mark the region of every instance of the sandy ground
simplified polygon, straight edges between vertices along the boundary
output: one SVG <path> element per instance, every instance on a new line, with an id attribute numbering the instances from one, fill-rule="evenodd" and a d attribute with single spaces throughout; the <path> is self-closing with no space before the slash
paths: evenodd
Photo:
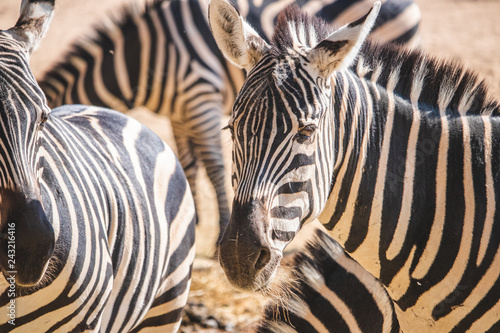
<path id="1" fill-rule="evenodd" d="M 421 29 L 423 49 L 437 56 L 458 59 L 478 72 L 488 82 L 492 94 L 500 99 L 500 0 L 415 0 L 421 7 L 423 17 Z M 202 308 L 204 325 L 214 327 L 203 329 L 208 332 L 217 332 L 214 322 L 214 318 L 229 330 L 241 331 L 256 319 L 263 302 L 258 296 L 239 293 L 229 287 L 216 262 L 209 259 L 214 250 L 213 245 L 218 232 L 216 227 L 217 219 L 215 196 L 203 173 L 200 177 L 201 186 L 197 200 L 200 210 L 200 221 L 197 232 L 197 258 L 190 301 L 194 307 Z M 31 63 L 35 76 L 39 76 L 57 59 L 70 43 L 87 30 L 93 22 L 98 22 L 110 12 L 116 12 L 116 7 L 130 0 L 57 0 L 56 10 L 51 27 L 40 48 L 33 54 Z M 149 126 L 163 138 L 172 144 L 171 136 L 168 120 L 144 110 L 134 110 L 130 114 Z M 17 19 L 21 0 L 0 0 L 0 29 L 10 28 Z M 231 144 L 228 138 L 224 136 L 224 151 L 227 170 L 230 170 L 230 158 Z M 200 325 L 193 330 L 200 331 Z M 233 191 L 228 186 L 228 194 Z"/>

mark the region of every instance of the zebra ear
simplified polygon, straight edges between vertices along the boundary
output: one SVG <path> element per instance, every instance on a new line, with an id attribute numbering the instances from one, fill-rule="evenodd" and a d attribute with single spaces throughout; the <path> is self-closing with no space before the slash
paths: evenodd
<path id="1" fill-rule="evenodd" d="M 358 53 L 361 46 L 372 28 L 380 9 L 381 4 L 378 0 L 373 6 L 369 12 L 363 17 L 356 21 L 342 27 L 335 31 L 309 51 L 307 58 L 312 64 L 316 66 L 321 76 L 328 77 L 335 71 L 345 69 L 353 62 Z"/>
<path id="2" fill-rule="evenodd" d="M 237 9 L 228 0 L 211 0 L 209 7 L 209 21 L 212 32 L 218 46 L 226 58 L 240 68 L 244 68 L 248 71 L 254 67 L 270 47 L 244 19 L 240 15 Z"/>
<path id="3" fill-rule="evenodd" d="M 16 39 L 23 44 L 30 55 L 36 48 L 47 30 L 52 17 L 55 0 L 23 0 L 21 6 L 21 11 L 20 16 L 15 26 L 7 31 Z"/>

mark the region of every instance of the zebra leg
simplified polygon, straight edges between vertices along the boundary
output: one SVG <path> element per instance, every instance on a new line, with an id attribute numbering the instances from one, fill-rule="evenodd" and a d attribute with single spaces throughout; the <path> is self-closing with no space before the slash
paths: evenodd
<path id="1" fill-rule="evenodd" d="M 193 146 L 191 143 L 186 127 L 183 123 L 177 122 L 172 121 L 172 126 L 174 138 L 177 146 L 177 152 L 178 158 L 182 166 L 191 189 L 192 195 L 196 202 L 196 179 L 198 171 L 199 164 L 193 152 Z"/>
<path id="2" fill-rule="evenodd" d="M 230 213 L 227 196 L 225 188 L 225 172 L 224 168 L 220 130 L 220 117 L 216 119 L 211 119 L 210 124 L 210 128 L 216 129 L 212 131 L 205 128 L 193 129 L 193 135 L 191 141 L 196 159 L 202 161 L 207 173 L 208 177 L 214 188 L 217 196 L 219 213 L 219 226 L 220 228 L 217 242 L 219 242 L 226 227 L 229 221 Z"/>

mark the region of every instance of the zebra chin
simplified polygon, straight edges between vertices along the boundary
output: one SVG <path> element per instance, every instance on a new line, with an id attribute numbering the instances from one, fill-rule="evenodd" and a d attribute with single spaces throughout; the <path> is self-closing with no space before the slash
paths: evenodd
<path id="1" fill-rule="evenodd" d="M 48 283 L 44 278 L 46 272 L 49 265 L 49 260 L 44 261 L 40 262 L 34 262 L 23 264 L 18 264 L 15 271 L 12 271 L 9 265 L 4 265 L 3 263 L 4 261 L 3 256 L 0 256 L 2 263 L 0 266 L 5 278 L 10 282 L 14 282 L 18 287 L 29 288 L 35 287 L 35 290 L 44 286 Z M 41 281 L 45 281 L 42 284 Z"/>
<path id="2" fill-rule="evenodd" d="M 7 197 L 3 191 L 2 200 L 2 229 L 0 235 L 0 267 L 5 277 L 15 281 L 15 284 L 22 287 L 30 287 L 35 286 L 41 281 L 45 274 L 48 266 L 49 261 L 54 252 L 55 244 L 55 235 L 52 227 L 48 220 L 39 200 L 28 200 L 22 194 L 11 192 Z"/>
<path id="3" fill-rule="evenodd" d="M 267 256 L 260 253 L 259 257 L 249 257 L 256 260 L 249 260 L 244 256 L 232 251 L 227 251 L 221 248 L 219 254 L 220 255 L 219 259 L 222 267 L 230 284 L 237 289 L 244 291 L 250 291 L 254 292 L 259 291 L 265 291 L 266 287 L 272 282 L 282 259 L 282 254 L 277 251 L 270 252 L 269 258 L 261 259 Z"/>

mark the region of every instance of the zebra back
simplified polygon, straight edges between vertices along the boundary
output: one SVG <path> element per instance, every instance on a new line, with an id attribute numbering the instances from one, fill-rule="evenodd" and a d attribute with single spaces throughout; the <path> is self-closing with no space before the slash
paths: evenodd
<path id="1" fill-rule="evenodd" d="M 312 240 L 290 260 L 286 262 L 284 269 L 289 270 L 287 280 L 281 280 L 275 288 L 286 291 L 280 293 L 280 297 L 268 304 L 263 318 L 256 332 L 391 332 L 399 332 L 399 324 L 395 312 L 394 305 L 387 292 L 377 279 L 365 270 L 345 252 L 338 243 L 318 228 Z"/>

